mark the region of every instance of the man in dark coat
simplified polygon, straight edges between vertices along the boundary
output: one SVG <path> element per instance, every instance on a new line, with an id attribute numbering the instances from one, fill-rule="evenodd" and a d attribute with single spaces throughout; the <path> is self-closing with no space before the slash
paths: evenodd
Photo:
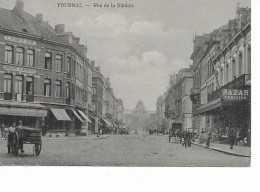
<path id="1" fill-rule="evenodd" d="M 230 128 L 228 134 L 230 146 L 230 149 L 233 149 L 233 146 L 235 142 L 235 132 L 233 128 Z"/>
<path id="2" fill-rule="evenodd" d="M 192 134 L 189 130 L 188 133 L 188 147 L 191 147 Z"/>
<path id="3" fill-rule="evenodd" d="M 183 136 L 184 140 L 183 146 L 184 144 L 185 146 L 186 149 L 187 147 L 189 137 L 189 135 L 187 131 L 185 131 Z"/>

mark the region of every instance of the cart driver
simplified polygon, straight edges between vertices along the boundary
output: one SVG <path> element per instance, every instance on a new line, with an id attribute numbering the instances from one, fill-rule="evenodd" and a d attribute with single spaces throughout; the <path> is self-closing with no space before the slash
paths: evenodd
<path id="1" fill-rule="evenodd" d="M 14 137 L 14 133 L 16 128 L 16 124 L 14 122 L 8 129 L 8 142 L 11 142 L 12 141 Z"/>
<path id="2" fill-rule="evenodd" d="M 20 150 L 21 148 L 21 153 L 24 153 L 23 146 L 23 141 L 21 140 L 19 140 Z M 20 119 L 17 126 L 17 130 L 18 129 L 22 128 L 22 122 Z"/>

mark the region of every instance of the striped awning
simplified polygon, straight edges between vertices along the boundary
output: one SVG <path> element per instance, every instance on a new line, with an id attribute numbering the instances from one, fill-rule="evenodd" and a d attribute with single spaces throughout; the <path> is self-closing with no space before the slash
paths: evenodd
<path id="1" fill-rule="evenodd" d="M 80 110 L 77 110 L 79 113 L 87 122 L 92 123 L 92 121 L 86 116 L 88 115 L 84 115 L 86 114 L 82 111 Z"/>
<path id="2" fill-rule="evenodd" d="M 70 117 L 68 115 L 65 110 L 66 109 L 61 109 L 51 108 L 51 110 L 53 114 L 58 121 L 71 121 Z"/>
<path id="3" fill-rule="evenodd" d="M 75 110 L 72 110 L 72 111 L 77 118 L 82 122 L 84 122 L 84 121 Z"/>
<path id="4" fill-rule="evenodd" d="M 108 120 L 104 118 L 100 118 L 107 124 L 108 127 L 113 127 L 112 123 Z"/>

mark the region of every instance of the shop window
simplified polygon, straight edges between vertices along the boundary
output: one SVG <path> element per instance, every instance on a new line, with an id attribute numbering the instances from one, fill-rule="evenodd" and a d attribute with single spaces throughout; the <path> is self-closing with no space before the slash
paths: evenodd
<path id="1" fill-rule="evenodd" d="M 33 77 L 26 77 L 26 94 L 29 95 L 33 95 L 34 90 Z"/>
<path id="2" fill-rule="evenodd" d="M 34 50 L 30 49 L 28 49 L 27 52 L 27 66 L 34 66 L 34 56 L 35 58 L 34 54 Z"/>
<path id="3" fill-rule="evenodd" d="M 24 49 L 19 47 L 18 47 L 16 49 L 16 64 L 19 65 L 23 65 L 24 61 Z"/>
<path id="4" fill-rule="evenodd" d="M 236 64 L 235 59 L 232 59 L 232 78 L 235 79 L 236 75 Z"/>
<path id="5" fill-rule="evenodd" d="M 92 93 L 93 95 L 97 94 L 97 91 L 96 87 L 93 87 L 92 89 Z"/>
<path id="6" fill-rule="evenodd" d="M 15 93 L 20 94 L 22 94 L 23 86 L 23 77 L 21 76 L 16 76 L 15 79 Z"/>
<path id="7" fill-rule="evenodd" d="M 238 63 L 238 67 L 239 71 L 238 72 L 238 76 L 242 75 L 243 71 L 243 56 L 241 50 L 239 53 Z"/>
<path id="8" fill-rule="evenodd" d="M 56 55 L 56 71 L 60 72 L 62 69 L 62 56 L 60 55 Z"/>
<path id="9" fill-rule="evenodd" d="M 66 84 L 66 98 L 69 98 L 70 94 L 70 83 L 68 81 Z"/>
<path id="10" fill-rule="evenodd" d="M 51 63 L 52 65 L 51 60 L 51 53 L 45 53 L 45 69 L 49 69 L 50 70 L 52 68 Z"/>
<path id="11" fill-rule="evenodd" d="M 61 81 L 59 80 L 58 79 L 55 83 L 55 97 L 61 97 Z"/>
<path id="12" fill-rule="evenodd" d="M 227 84 L 229 81 L 229 67 L 228 63 L 226 63 L 225 76 L 225 83 Z"/>
<path id="13" fill-rule="evenodd" d="M 5 48 L 5 63 L 11 63 L 9 64 L 13 63 L 13 47 L 9 45 L 6 45 Z"/>
<path id="14" fill-rule="evenodd" d="M 96 105 L 93 101 L 92 106 L 92 110 L 95 111 L 96 111 Z"/>
<path id="15" fill-rule="evenodd" d="M 45 79 L 44 82 L 44 96 L 51 96 L 51 80 L 49 79 Z"/>
<path id="16" fill-rule="evenodd" d="M 10 74 L 5 74 L 4 77 L 4 92 L 7 93 L 12 93 L 12 75 Z"/>
<path id="17" fill-rule="evenodd" d="M 71 57 L 67 57 L 67 72 L 69 73 L 70 72 L 71 62 Z"/>

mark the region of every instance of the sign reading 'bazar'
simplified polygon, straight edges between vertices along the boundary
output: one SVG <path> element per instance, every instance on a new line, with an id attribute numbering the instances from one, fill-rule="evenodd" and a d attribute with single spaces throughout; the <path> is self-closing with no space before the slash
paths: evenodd
<path id="1" fill-rule="evenodd" d="M 248 100 L 250 96 L 249 95 L 249 90 L 237 89 L 223 89 L 223 99 L 230 100 Z"/>

